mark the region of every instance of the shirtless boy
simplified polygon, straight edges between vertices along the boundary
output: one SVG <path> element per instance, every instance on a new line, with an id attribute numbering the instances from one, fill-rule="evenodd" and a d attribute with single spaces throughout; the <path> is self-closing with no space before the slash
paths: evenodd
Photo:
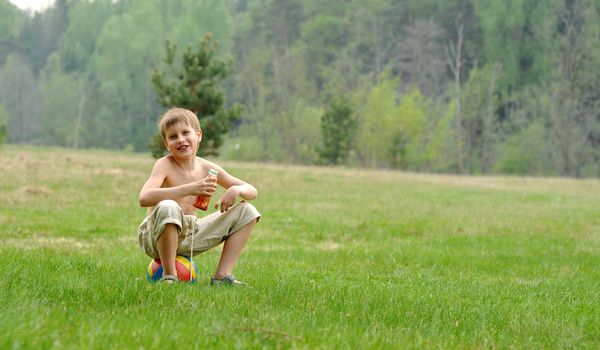
<path id="1" fill-rule="evenodd" d="M 139 246 L 151 257 L 160 259 L 163 266 L 163 274 L 161 281 L 168 283 L 178 282 L 175 265 L 176 255 L 195 255 L 206 251 L 224 242 L 221 257 L 211 281 L 211 285 L 244 285 L 232 275 L 232 271 L 247 241 L 255 223 L 260 219 L 260 214 L 254 206 L 247 202 L 257 197 L 257 191 L 254 186 L 231 175 L 218 165 L 195 155 L 202 140 L 202 131 L 196 115 L 191 111 L 180 108 L 173 108 L 166 112 L 159 121 L 159 128 L 166 148 L 170 154 L 157 160 L 149 177 L 140 191 L 139 200 L 140 206 L 148 208 L 146 217 L 138 229 Z M 214 208 L 220 210 L 201 218 L 196 217 L 197 209 L 193 205 L 197 196 L 211 196 L 216 190 L 218 185 L 226 189 L 222 196 L 216 200 Z M 210 168 L 219 172 L 217 177 L 208 175 Z"/>

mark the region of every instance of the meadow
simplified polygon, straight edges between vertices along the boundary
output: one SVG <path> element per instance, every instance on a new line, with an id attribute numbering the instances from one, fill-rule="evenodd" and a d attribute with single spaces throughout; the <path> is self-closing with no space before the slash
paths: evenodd
<path id="1" fill-rule="evenodd" d="M 363 349 L 598 348 L 600 341 L 600 181 L 554 178 L 496 177 L 469 177 L 420 174 L 379 170 L 292 166 L 227 162 L 222 164 L 230 172 L 254 184 L 260 192 L 254 203 L 263 214 L 234 273 L 252 286 L 245 288 L 213 288 L 208 283 L 219 257 L 220 247 L 194 258 L 201 274 L 198 284 L 159 285 L 146 282 L 145 272 L 150 259 L 138 249 L 136 230 L 146 211 L 137 204 L 139 190 L 154 162 L 148 154 L 91 150 L 84 151 L 4 145 L 0 149 L 0 349 L 95 349 L 222 348 Z"/>

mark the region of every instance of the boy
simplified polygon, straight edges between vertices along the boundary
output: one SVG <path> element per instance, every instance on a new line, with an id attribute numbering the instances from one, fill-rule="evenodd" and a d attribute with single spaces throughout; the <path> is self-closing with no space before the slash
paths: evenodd
<path id="1" fill-rule="evenodd" d="M 170 154 L 157 160 L 148 179 L 142 187 L 139 197 L 140 206 L 148 208 L 146 217 L 138 229 L 139 246 L 152 258 L 160 257 L 163 267 L 162 282 L 173 283 L 178 281 L 175 264 L 177 254 L 189 255 L 192 248 L 194 254 L 204 252 L 224 242 L 222 253 L 214 275 L 211 279 L 211 285 L 245 285 L 232 275 L 232 270 L 247 241 L 254 224 L 259 220 L 260 214 L 255 207 L 243 200 L 254 200 L 258 195 L 255 187 L 229 174 L 215 163 L 196 156 L 196 152 L 202 139 L 202 132 L 196 115 L 191 111 L 180 108 L 173 108 L 166 112 L 159 121 L 159 128 L 165 145 Z M 202 218 L 196 217 L 196 209 L 193 205 L 197 196 L 211 196 L 215 191 L 218 184 L 227 190 L 215 203 L 215 208 L 221 210 Z M 207 175 L 211 168 L 219 172 L 217 177 Z M 243 199 L 240 203 L 235 204 L 238 197 Z"/>

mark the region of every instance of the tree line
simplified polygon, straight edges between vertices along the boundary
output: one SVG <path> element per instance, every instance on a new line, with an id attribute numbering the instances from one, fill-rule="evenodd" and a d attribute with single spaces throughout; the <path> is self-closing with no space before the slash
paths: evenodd
<path id="1" fill-rule="evenodd" d="M 197 49 L 208 32 L 217 44 L 213 58 L 227 66 L 228 75 L 219 82 L 225 108 L 234 112 L 220 129 L 229 131 L 223 140 L 215 137 L 214 153 L 228 159 L 309 164 L 329 164 L 465 174 L 520 174 L 586 177 L 600 175 L 600 0 L 375 0 L 337 1 L 295 0 L 119 0 L 58 0 L 44 12 L 24 13 L 5 0 L 0 0 L 0 141 L 82 148 L 96 147 L 148 151 L 165 101 L 158 98 L 153 71 L 174 72 L 185 63 L 182 55 L 174 55 L 168 63 L 168 43 L 180 51 Z"/>

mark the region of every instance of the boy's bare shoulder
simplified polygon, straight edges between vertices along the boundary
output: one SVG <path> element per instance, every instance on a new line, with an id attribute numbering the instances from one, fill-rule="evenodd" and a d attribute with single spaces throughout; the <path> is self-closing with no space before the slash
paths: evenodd
<path id="1" fill-rule="evenodd" d="M 163 176 L 168 178 L 181 171 L 180 170 L 175 159 L 174 159 L 172 155 L 167 155 L 158 159 L 155 163 L 154 167 L 153 172 L 157 174 L 162 174 L 159 176 Z"/>
<path id="2" fill-rule="evenodd" d="M 155 167 L 166 168 L 164 169 L 172 168 L 174 165 L 174 160 L 172 156 L 171 155 L 167 155 L 157 159 L 157 161 L 155 163 Z"/>
<path id="3" fill-rule="evenodd" d="M 207 171 L 212 168 L 217 170 L 221 170 L 222 168 L 217 164 L 213 162 L 208 160 L 201 157 L 196 157 L 197 161 L 197 165 L 198 164 L 204 169 Z"/>

